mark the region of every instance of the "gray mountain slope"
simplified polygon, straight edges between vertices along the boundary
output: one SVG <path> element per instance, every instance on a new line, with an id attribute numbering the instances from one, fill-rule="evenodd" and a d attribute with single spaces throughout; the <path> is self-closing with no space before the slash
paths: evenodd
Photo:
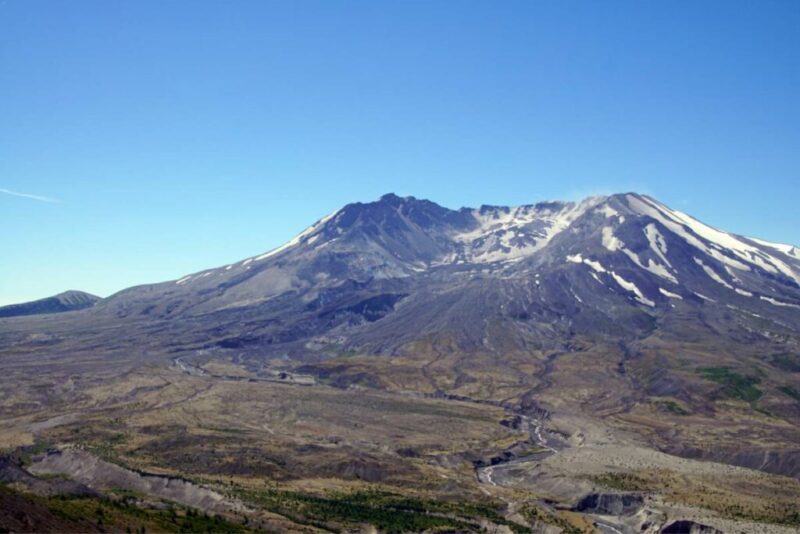
<path id="1" fill-rule="evenodd" d="M 644 196 L 631 194 L 587 199 L 579 203 L 544 203 L 516 208 L 495 207 L 449 210 L 427 201 L 389 195 L 369 204 L 352 204 L 323 219 L 281 248 L 223 267 L 195 273 L 176 281 L 128 289 L 101 302 L 91 313 L 133 322 L 180 319 L 187 327 L 186 343 L 256 348 L 308 356 L 310 346 L 326 346 L 328 350 L 397 351 L 405 344 L 427 335 L 452 335 L 463 350 L 491 349 L 493 341 L 485 326 L 494 320 L 513 334 L 520 349 L 558 343 L 570 335 L 635 337 L 656 328 L 660 318 L 673 314 L 703 315 L 713 309 L 756 331 L 767 323 L 771 331 L 796 333 L 800 325 L 800 253 L 793 246 L 777 245 L 720 232 Z"/>
<path id="2" fill-rule="evenodd" d="M 0 317 L 9 317 L 57 313 L 79 310 L 91 307 L 101 298 L 82 291 L 70 290 L 51 297 L 23 303 L 9 305 L 0 307 Z"/>

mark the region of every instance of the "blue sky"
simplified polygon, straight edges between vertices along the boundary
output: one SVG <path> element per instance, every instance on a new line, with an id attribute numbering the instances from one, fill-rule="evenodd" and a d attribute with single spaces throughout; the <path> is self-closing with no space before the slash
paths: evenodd
<path id="1" fill-rule="evenodd" d="M 647 193 L 722 229 L 800 245 L 800 38 L 800 2 L 654 2 L 284 1 L 0 1 L 0 304 L 42 297 L 72 288 L 107 295 L 134 284 L 160 281 L 246 257 L 277 246 L 325 214 L 349 202 L 371 200 L 388 191 L 428 198 L 449 207 L 525 203 L 631 190 Z M 40 196 L 46 200 L 14 195 L 8 191 Z"/>

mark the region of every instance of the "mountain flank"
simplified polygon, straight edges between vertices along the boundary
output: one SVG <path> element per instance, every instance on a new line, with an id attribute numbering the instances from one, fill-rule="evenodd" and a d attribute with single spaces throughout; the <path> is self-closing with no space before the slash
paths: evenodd
<path id="1" fill-rule="evenodd" d="M 69 290 L 53 296 L 33 301 L 0 307 L 0 317 L 9 317 L 33 315 L 59 313 L 85 309 L 94 306 L 100 299 L 100 297 L 85 292 L 74 290 Z"/>

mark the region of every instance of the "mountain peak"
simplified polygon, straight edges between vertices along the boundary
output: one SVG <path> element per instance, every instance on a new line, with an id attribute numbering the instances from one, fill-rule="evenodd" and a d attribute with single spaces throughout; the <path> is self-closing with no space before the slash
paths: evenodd
<path id="1" fill-rule="evenodd" d="M 800 286 L 800 251 L 792 247 L 753 240 L 712 228 L 643 194 L 627 193 L 588 197 L 579 201 L 547 201 L 513 207 L 484 205 L 478 208 L 449 209 L 428 200 L 388 193 L 376 201 L 352 203 L 325 217 L 277 249 L 216 269 L 199 272 L 173 282 L 181 292 L 224 295 L 217 303 L 213 297 L 202 305 L 210 310 L 219 306 L 242 305 L 317 286 L 367 280 L 398 280 L 450 270 L 516 273 L 524 277 L 531 273 L 570 272 L 591 286 L 600 283 L 614 294 L 632 296 L 635 305 L 657 306 L 699 294 L 722 301 L 738 300 L 733 306 L 755 305 L 753 313 L 761 315 L 765 306 L 791 311 L 800 308 L 800 295 L 793 294 Z M 593 297 L 587 294 L 577 296 L 586 303 Z"/>
<path id="2" fill-rule="evenodd" d="M 412 196 L 401 197 L 392 192 L 380 196 L 379 202 L 388 204 L 393 205 L 397 205 L 401 204 L 405 202 L 412 202 L 418 200 Z"/>

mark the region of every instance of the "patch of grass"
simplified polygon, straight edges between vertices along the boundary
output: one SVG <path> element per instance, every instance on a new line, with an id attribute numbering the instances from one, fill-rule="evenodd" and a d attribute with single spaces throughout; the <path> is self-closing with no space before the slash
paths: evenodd
<path id="1" fill-rule="evenodd" d="M 677 402 L 669 400 L 660 400 L 655 402 L 656 405 L 674 414 L 683 416 L 690 415 L 690 412 L 686 410 L 680 405 Z"/>
<path id="2" fill-rule="evenodd" d="M 788 385 L 786 386 L 782 386 L 779 388 L 782 392 L 800 402 L 800 390 Z"/>
<path id="3" fill-rule="evenodd" d="M 370 524 L 382 532 L 397 533 L 403 532 L 444 531 L 477 532 L 481 530 L 478 520 L 482 518 L 508 527 L 513 531 L 520 534 L 531 532 L 527 527 L 507 520 L 499 513 L 497 507 L 487 503 L 465 503 L 426 500 L 388 492 L 368 490 L 319 496 L 300 492 L 270 489 L 263 491 L 245 491 L 242 496 L 249 501 L 297 522 L 332 530 L 349 529 L 360 524 Z"/>
<path id="4" fill-rule="evenodd" d="M 623 491 L 649 491 L 653 489 L 652 484 L 642 477 L 629 473 L 609 472 L 589 478 L 595 483 L 608 488 Z"/>
<path id="5" fill-rule="evenodd" d="M 761 381 L 757 376 L 742 375 L 735 372 L 726 367 L 707 367 L 696 370 L 703 378 L 723 385 L 722 391 L 727 397 L 748 402 L 753 402 L 759 399 L 762 395 L 762 391 L 755 386 Z"/>
<path id="6" fill-rule="evenodd" d="M 127 436 L 122 433 L 115 433 L 108 437 L 108 444 L 111 446 L 122 444 L 127 441 Z"/>
<path id="7" fill-rule="evenodd" d="M 772 364 L 782 370 L 794 373 L 800 373 L 800 355 L 788 353 L 784 353 L 780 354 L 772 355 Z"/>
<path id="8" fill-rule="evenodd" d="M 795 501 L 785 500 L 773 500 L 758 502 L 751 502 L 737 494 L 724 493 L 707 487 L 703 487 L 691 495 L 670 495 L 667 500 L 678 502 L 692 506 L 698 506 L 712 510 L 727 518 L 751 521 L 757 523 L 768 523 L 786 525 L 794 527 L 800 526 L 800 510 Z"/>
<path id="9" fill-rule="evenodd" d="M 564 534 L 582 534 L 583 530 L 573 525 L 563 518 L 555 514 L 532 505 L 528 505 L 521 509 L 521 514 L 529 521 L 533 523 L 543 523 L 559 527 Z"/>
<path id="10" fill-rule="evenodd" d="M 253 532 L 250 528 L 232 522 L 224 517 L 211 515 L 172 503 L 165 503 L 164 508 L 143 508 L 135 504 L 136 499 L 130 494 L 115 492 L 120 498 L 112 499 L 104 497 L 99 498 L 68 496 L 58 496 L 46 497 L 22 493 L 0 484 L 0 499 L 6 494 L 14 495 L 32 504 L 45 507 L 52 516 L 59 519 L 61 529 L 70 526 L 69 530 L 77 532 L 87 531 L 87 525 L 93 525 L 96 530 L 118 532 L 206 532 L 237 534 L 243 534 Z"/>
<path id="11" fill-rule="evenodd" d="M 19 454 L 20 460 L 24 466 L 30 465 L 35 457 L 44 453 L 53 446 L 49 441 L 37 441 L 32 445 L 19 449 Z"/>
<path id="12" fill-rule="evenodd" d="M 774 418 L 776 415 L 768 410 L 754 405 L 753 404 L 752 408 L 755 412 L 759 413 L 768 417 Z"/>
<path id="13" fill-rule="evenodd" d="M 550 449 L 543 447 L 534 447 L 527 449 L 517 455 L 517 459 L 522 459 L 534 456 L 538 454 L 550 452 Z"/>

